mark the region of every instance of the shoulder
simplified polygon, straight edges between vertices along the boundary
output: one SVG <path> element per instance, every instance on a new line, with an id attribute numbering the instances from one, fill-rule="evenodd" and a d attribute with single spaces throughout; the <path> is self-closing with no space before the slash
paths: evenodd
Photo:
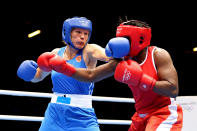
<path id="1" fill-rule="evenodd" d="M 93 53 L 99 51 L 103 51 L 105 49 L 103 48 L 97 44 L 87 44 L 84 50 L 88 53 Z"/>
<path id="2" fill-rule="evenodd" d="M 51 53 L 58 54 L 58 52 L 60 49 L 61 48 L 56 48 L 52 50 Z"/>
<path id="3" fill-rule="evenodd" d="M 90 60 L 91 61 L 92 61 L 96 62 L 97 60 L 104 61 L 109 61 L 110 58 L 106 56 L 105 51 L 105 49 L 100 46 L 96 44 L 88 44 L 85 49 L 84 51 L 85 53 L 83 54 L 87 54 L 87 55 Z"/>
<path id="4" fill-rule="evenodd" d="M 104 49 L 102 47 L 97 44 L 87 44 L 86 49 L 90 50 L 95 49 Z"/>
<path id="5" fill-rule="evenodd" d="M 154 56 L 157 57 L 163 58 L 168 57 L 170 57 L 170 55 L 167 50 L 164 49 L 159 47 L 155 47 Z"/>
<path id="6" fill-rule="evenodd" d="M 165 64 L 166 64 L 172 61 L 171 57 L 168 51 L 162 48 L 158 47 L 156 47 L 154 53 L 154 58 L 156 65 Z"/>

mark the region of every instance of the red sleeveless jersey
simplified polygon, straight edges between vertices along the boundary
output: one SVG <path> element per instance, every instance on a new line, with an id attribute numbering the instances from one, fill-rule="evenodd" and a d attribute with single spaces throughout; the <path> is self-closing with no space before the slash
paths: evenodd
<path id="1" fill-rule="evenodd" d="M 143 114 L 152 112 L 160 108 L 171 104 L 171 101 L 169 97 L 162 96 L 152 91 L 153 90 L 147 91 L 143 91 L 138 87 L 134 87 L 130 85 L 129 86 L 132 91 L 134 99 L 135 99 L 135 107 L 137 112 Z M 140 65 L 144 73 L 158 80 L 157 72 L 154 60 L 154 55 L 153 55 L 156 48 L 155 46 L 149 46 L 146 51 L 146 55 L 145 59 Z"/>

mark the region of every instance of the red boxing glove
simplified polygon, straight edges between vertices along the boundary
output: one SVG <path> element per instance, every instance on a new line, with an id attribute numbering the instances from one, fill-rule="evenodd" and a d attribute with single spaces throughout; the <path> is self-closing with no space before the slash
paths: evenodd
<path id="1" fill-rule="evenodd" d="M 114 76 L 117 81 L 128 84 L 135 87 L 137 86 L 144 91 L 151 90 L 152 90 L 155 85 L 156 81 L 155 79 L 145 74 L 138 63 L 132 60 L 128 60 L 126 61 L 122 61 L 117 65 Z"/>
<path id="2" fill-rule="evenodd" d="M 56 56 L 56 55 L 50 52 L 46 52 L 42 54 L 38 57 L 37 62 L 38 65 L 40 69 L 46 72 L 50 72 L 52 69 L 49 64 L 49 60 L 54 57 Z"/>
<path id="3" fill-rule="evenodd" d="M 70 64 L 66 62 L 66 60 L 61 57 L 57 55 L 55 56 L 57 57 L 54 57 L 49 60 L 49 64 L 52 68 L 54 70 L 60 73 L 64 74 L 68 76 L 72 76 L 76 71 L 75 67 Z"/>

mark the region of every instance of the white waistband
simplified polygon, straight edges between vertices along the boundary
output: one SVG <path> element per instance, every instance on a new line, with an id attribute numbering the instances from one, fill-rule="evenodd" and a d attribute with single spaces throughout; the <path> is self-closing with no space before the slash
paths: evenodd
<path id="1" fill-rule="evenodd" d="M 91 95 L 87 95 L 71 94 L 63 94 L 55 93 L 52 95 L 51 102 L 52 103 L 62 104 L 76 107 L 87 108 L 92 108 L 92 97 Z"/>

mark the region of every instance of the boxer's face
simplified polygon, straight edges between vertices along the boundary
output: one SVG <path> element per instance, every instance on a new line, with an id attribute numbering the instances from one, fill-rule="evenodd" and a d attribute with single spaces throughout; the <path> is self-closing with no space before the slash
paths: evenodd
<path id="1" fill-rule="evenodd" d="M 71 40 L 75 47 L 79 49 L 82 49 L 85 45 L 88 39 L 89 33 L 89 31 L 87 30 L 78 28 L 74 28 L 73 30 L 72 28 L 71 35 Z"/>

